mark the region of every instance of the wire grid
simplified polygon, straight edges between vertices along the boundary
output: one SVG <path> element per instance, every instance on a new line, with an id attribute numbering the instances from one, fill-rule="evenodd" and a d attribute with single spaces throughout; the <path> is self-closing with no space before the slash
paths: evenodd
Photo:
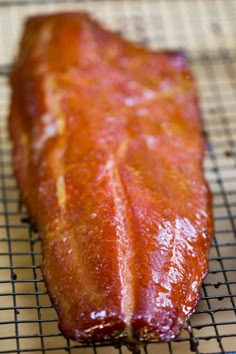
<path id="1" fill-rule="evenodd" d="M 70 2 L 33 0 L 6 1 L 0 0 L 0 164 L 0 327 L 0 354 L 15 353 L 65 353 L 104 354 L 127 353 L 127 349 L 123 347 L 114 348 L 108 345 L 85 346 L 65 339 L 58 330 L 56 313 L 52 307 L 45 289 L 40 270 L 41 258 L 41 246 L 38 234 L 25 222 L 27 216 L 25 210 L 19 207 L 19 196 L 11 166 L 11 149 L 7 134 L 6 124 L 9 96 L 7 73 L 14 54 L 19 37 L 23 19 L 28 15 L 40 12 L 51 12 L 57 10 L 87 10 L 111 28 L 121 31 L 125 36 L 150 46 L 173 49 L 184 48 L 189 56 L 190 62 L 197 79 L 204 124 L 204 134 L 206 138 L 206 148 L 205 171 L 214 196 L 215 236 L 212 244 L 209 263 L 210 271 L 201 290 L 202 299 L 189 322 L 189 331 L 184 330 L 178 342 L 149 344 L 141 350 L 145 353 L 167 353 L 178 354 L 194 352 L 199 353 L 236 353 L 236 168 L 236 2 L 230 0 L 206 1 L 202 0 L 132 1 L 84 1 Z"/>

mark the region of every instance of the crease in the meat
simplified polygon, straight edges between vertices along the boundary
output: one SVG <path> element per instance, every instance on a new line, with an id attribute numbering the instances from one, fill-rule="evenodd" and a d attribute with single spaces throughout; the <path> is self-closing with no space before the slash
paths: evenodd
<path id="1" fill-rule="evenodd" d="M 33 148 L 34 146 L 36 156 L 35 160 L 36 162 L 38 157 L 37 152 L 40 152 L 43 148 L 48 140 L 58 135 L 58 131 L 57 122 L 54 122 L 53 119 L 54 119 L 52 115 L 50 113 L 46 113 L 41 116 L 41 119 L 44 125 L 43 131 L 41 137 L 38 139 L 33 143 Z"/>
<path id="2" fill-rule="evenodd" d="M 115 158 L 113 154 L 111 154 L 107 162 L 106 167 L 110 177 L 111 181 L 112 191 L 114 199 L 115 209 L 115 219 L 117 227 L 118 245 L 118 257 L 120 277 L 122 289 L 121 292 L 121 310 L 124 315 L 124 319 L 126 326 L 126 330 L 129 337 L 131 334 L 131 319 L 133 310 L 134 302 L 132 271 L 131 272 L 130 266 L 132 261 L 133 255 L 132 245 L 130 237 L 130 228 L 128 218 L 127 198 L 125 190 L 120 174 L 119 167 Z M 124 146 L 120 146 L 123 153 L 124 153 Z"/>
<path id="3" fill-rule="evenodd" d="M 64 176 L 62 175 L 61 175 L 57 178 L 56 185 L 56 191 L 58 203 L 60 207 L 65 204 L 66 198 L 66 192 Z"/>
<path id="4" fill-rule="evenodd" d="M 55 171 L 56 195 L 59 207 L 61 210 L 65 209 L 66 199 L 66 193 L 65 172 L 65 159 L 66 149 L 65 147 L 66 143 L 66 139 L 65 134 L 62 134 L 60 138 L 59 147 L 61 144 L 62 148 L 56 147 L 61 150 L 61 154 L 59 162 L 55 162 L 55 163 L 57 167 Z"/>
<path id="5" fill-rule="evenodd" d="M 51 138 L 59 137 L 61 143 L 64 147 L 65 138 L 66 118 L 62 110 L 61 105 L 61 101 L 63 97 L 63 92 L 60 91 L 58 84 L 55 79 L 53 75 L 51 75 L 43 80 L 43 87 L 47 94 L 45 97 L 45 111 L 40 117 L 42 125 L 42 129 L 41 134 L 37 134 L 35 141 L 33 141 L 33 145 L 35 157 L 34 158 L 36 164 L 38 159 L 46 144 Z"/>
<path id="6" fill-rule="evenodd" d="M 53 76 L 48 78 L 45 82 L 45 87 L 48 94 L 45 98 L 46 113 L 41 116 L 44 127 L 44 131 L 42 144 L 43 146 L 48 139 L 57 135 L 58 139 L 54 147 L 54 151 L 61 151 L 60 157 L 54 161 L 53 160 L 55 169 L 53 173 L 56 185 L 56 195 L 59 207 L 61 208 L 64 207 L 66 200 L 66 189 L 64 172 L 65 168 L 66 138 L 65 129 L 66 131 L 66 118 L 62 109 L 61 105 L 61 101 L 63 97 L 63 92 L 60 91 L 57 83 Z"/>

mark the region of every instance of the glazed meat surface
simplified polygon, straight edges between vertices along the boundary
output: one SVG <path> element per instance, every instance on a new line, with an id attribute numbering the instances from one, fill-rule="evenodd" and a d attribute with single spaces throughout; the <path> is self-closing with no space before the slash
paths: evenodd
<path id="1" fill-rule="evenodd" d="M 14 167 L 19 187 L 30 216 L 39 229 L 43 246 L 43 274 L 51 300 L 58 314 L 60 328 L 66 337 L 82 341 L 92 341 L 122 338 L 126 341 L 152 340 L 171 340 L 178 336 L 186 320 L 194 310 L 199 298 L 199 288 L 207 272 L 208 264 L 208 254 L 213 228 L 210 192 L 203 176 L 204 143 L 201 134 L 201 124 L 195 85 L 185 56 L 181 52 L 151 51 L 122 39 L 119 35 L 106 30 L 84 13 L 61 13 L 34 17 L 27 20 L 19 52 L 11 73 L 12 98 L 9 123 L 13 149 Z"/>

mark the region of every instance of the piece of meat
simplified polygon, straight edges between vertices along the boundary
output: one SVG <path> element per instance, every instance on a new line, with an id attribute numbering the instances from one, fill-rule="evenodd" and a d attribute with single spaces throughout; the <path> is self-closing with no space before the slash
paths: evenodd
<path id="1" fill-rule="evenodd" d="M 204 146 L 195 85 L 185 56 L 179 52 L 153 51 L 142 48 L 101 27 L 85 13 L 62 13 L 51 15 L 43 15 L 28 19 L 18 55 L 11 74 L 12 98 L 10 114 L 10 133 L 13 144 L 14 167 L 18 183 L 30 216 L 37 225 L 43 240 L 43 274 L 51 300 L 57 311 L 61 330 L 67 338 L 83 341 L 122 339 L 128 342 L 144 340 L 172 340 L 178 336 L 185 321 L 194 310 L 199 298 L 199 288 L 207 272 L 209 247 L 212 235 L 213 223 L 210 191 L 204 178 L 202 165 Z"/>

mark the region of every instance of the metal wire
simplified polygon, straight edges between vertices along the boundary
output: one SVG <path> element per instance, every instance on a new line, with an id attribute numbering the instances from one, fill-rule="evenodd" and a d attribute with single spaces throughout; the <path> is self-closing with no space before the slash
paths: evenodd
<path id="1" fill-rule="evenodd" d="M 28 14 L 71 9 L 88 11 L 112 28 L 122 31 L 128 37 L 154 47 L 171 48 L 185 48 L 198 83 L 206 143 L 205 173 L 214 195 L 215 235 L 211 248 L 209 263 L 210 269 L 201 291 L 202 299 L 184 331 L 177 342 L 149 344 L 142 349 L 142 353 L 169 353 L 173 354 L 194 352 L 199 353 L 236 353 L 236 43 L 235 39 L 236 27 L 236 2 L 232 0 L 226 1 L 183 0 L 151 1 L 138 0 L 90 1 L 74 1 L 22 0 L 6 1 L 0 0 L 0 76 L 0 240 L 0 354 L 21 353 L 58 353 L 62 352 L 75 353 L 127 353 L 127 349 L 122 346 L 113 349 L 108 343 L 88 346 L 69 341 L 62 336 L 57 327 L 57 317 L 46 292 L 40 271 L 41 257 L 41 248 L 39 236 L 25 221 L 27 217 L 24 209 L 19 209 L 19 197 L 11 165 L 11 150 L 6 128 L 9 97 L 9 88 L 7 82 L 7 76 L 19 36 L 23 20 Z"/>

